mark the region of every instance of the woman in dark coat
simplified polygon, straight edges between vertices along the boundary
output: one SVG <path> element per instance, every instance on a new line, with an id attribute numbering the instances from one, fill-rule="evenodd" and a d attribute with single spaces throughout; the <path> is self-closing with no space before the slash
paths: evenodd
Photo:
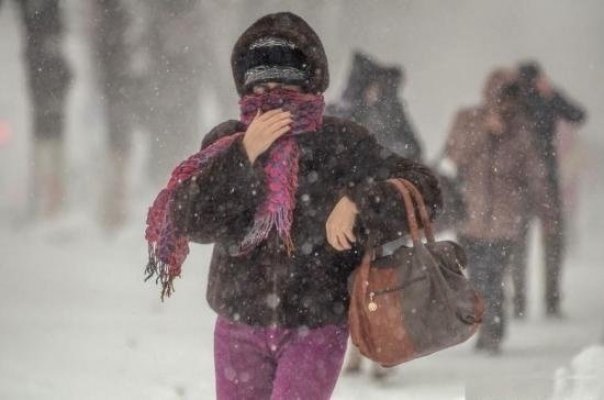
<path id="1" fill-rule="evenodd" d="M 420 189 L 433 214 L 441 202 L 436 179 L 426 167 L 393 155 L 383 159 L 383 150 L 365 129 L 351 122 L 323 115 L 323 93 L 328 87 L 327 61 L 321 42 L 314 31 L 299 17 L 290 13 L 277 13 L 263 17 L 246 30 L 236 43 L 232 55 L 233 74 L 240 99 L 241 119 L 221 123 L 205 137 L 200 151 L 176 168 L 168 185 L 158 196 L 149 213 L 146 237 L 150 245 L 150 261 L 147 272 L 162 283 L 162 295 L 170 295 L 174 278 L 180 276 L 181 266 L 188 251 L 188 242 L 215 243 L 209 274 L 207 300 L 218 315 L 215 330 L 215 358 L 217 399 L 263 398 L 280 399 L 306 398 L 327 399 L 333 390 L 343 359 L 347 340 L 348 275 L 361 261 L 364 238 L 372 234 L 380 243 L 398 237 L 406 231 L 404 210 L 395 190 L 385 180 L 395 177 L 409 179 Z"/>

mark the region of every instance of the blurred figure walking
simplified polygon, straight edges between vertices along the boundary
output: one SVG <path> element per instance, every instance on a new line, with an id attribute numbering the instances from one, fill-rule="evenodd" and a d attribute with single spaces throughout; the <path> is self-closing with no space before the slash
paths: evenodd
<path id="1" fill-rule="evenodd" d="M 136 75 L 135 62 L 137 51 L 136 38 L 132 34 L 132 28 L 135 11 L 136 0 L 95 0 L 94 5 L 94 34 L 92 38 L 92 46 L 105 120 L 108 140 L 108 150 L 103 185 L 103 194 L 101 208 L 101 222 L 106 229 L 117 228 L 126 218 L 127 179 L 127 169 L 130 159 L 132 137 L 135 129 L 137 94 L 135 90 Z"/>
<path id="2" fill-rule="evenodd" d="M 564 210 L 560 186 L 559 157 L 557 149 L 558 138 L 556 134 L 558 125 L 561 120 L 577 124 L 585 121 L 585 111 L 552 86 L 551 82 L 536 62 L 527 62 L 518 67 L 521 92 L 521 104 L 529 119 L 533 139 L 539 161 L 545 169 L 546 191 L 544 195 L 532 199 L 533 205 L 536 209 L 547 207 L 552 210 L 547 215 L 549 219 L 540 218 L 543 238 L 545 273 L 545 293 L 546 315 L 550 317 L 561 317 L 560 305 L 561 291 L 560 287 L 561 273 L 566 244 L 566 236 Z M 514 287 L 514 316 L 521 318 L 526 315 L 526 248 L 529 227 L 528 223 L 523 229 L 516 242 L 513 256 L 514 260 L 512 272 Z"/>
<path id="3" fill-rule="evenodd" d="M 141 124 L 150 135 L 149 177 L 157 183 L 162 183 L 174 165 L 186 155 L 185 149 L 197 143 L 200 127 L 201 112 L 202 72 L 205 64 L 210 62 L 206 57 L 207 52 L 204 31 L 203 2 L 195 0 L 175 0 L 156 2 L 138 0 L 141 8 L 147 19 L 142 43 L 145 47 L 146 53 L 143 78 L 140 88 L 139 116 Z"/>
<path id="4" fill-rule="evenodd" d="M 135 130 L 140 129 L 149 134 L 149 178 L 159 180 L 168 175 L 170 167 L 184 156 L 183 150 L 191 145 L 197 136 L 200 125 L 200 97 L 202 52 L 201 48 L 202 6 L 200 2 L 188 0 L 174 0 L 167 2 L 149 2 L 142 0 L 95 0 L 95 33 L 93 42 L 94 56 L 97 61 L 99 81 L 107 125 L 109 150 L 107 173 L 105 177 L 102 215 L 105 228 L 120 227 L 126 215 L 127 169 L 130 159 L 132 137 Z"/>
<path id="5" fill-rule="evenodd" d="M 67 93 L 72 76 L 68 63 L 62 51 L 64 32 L 60 0 L 37 1 L 33 0 L 20 0 L 15 2 L 19 10 L 22 23 L 25 46 L 24 56 L 29 88 L 32 117 L 32 129 L 33 133 L 31 173 L 32 183 L 30 213 L 35 216 L 51 217 L 57 214 L 62 208 L 65 198 L 66 185 L 65 180 L 65 160 L 64 137 Z"/>
<path id="6" fill-rule="evenodd" d="M 326 112 L 331 115 L 353 120 L 367 128 L 369 132 L 375 136 L 379 144 L 400 156 L 417 161 L 422 158 L 422 149 L 414 129 L 406 112 L 399 94 L 405 82 L 403 69 L 399 66 L 382 66 L 363 53 L 355 52 L 346 88 L 337 103 L 329 105 Z"/>
<path id="7" fill-rule="evenodd" d="M 529 214 L 529 200 L 545 194 L 545 169 L 538 161 L 537 153 L 528 130 L 529 125 L 519 106 L 519 88 L 515 81 L 515 72 L 499 68 L 488 77 L 484 93 L 484 103 L 476 107 L 461 110 L 457 115 L 447 140 L 445 155 L 463 183 L 462 192 L 468 212 L 459 230 L 459 240 L 467 251 L 470 279 L 477 288 L 483 292 L 486 302 L 485 317 L 478 336 L 477 349 L 498 355 L 505 330 L 504 291 L 504 272 L 509 263 L 515 238 L 521 233 Z M 542 204 L 539 212 L 548 213 L 548 209 Z"/>

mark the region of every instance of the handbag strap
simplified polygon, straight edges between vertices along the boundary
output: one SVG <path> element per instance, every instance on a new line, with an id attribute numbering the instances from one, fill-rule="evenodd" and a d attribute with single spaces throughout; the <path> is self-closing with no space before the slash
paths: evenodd
<path id="1" fill-rule="evenodd" d="M 414 243 L 420 239 L 419 234 L 419 227 L 416 216 L 415 207 L 418 209 L 424 234 L 428 243 L 434 243 L 435 239 L 432 227 L 425 203 L 421 194 L 414 184 L 407 180 L 398 178 L 400 179 L 391 179 L 388 181 L 397 188 L 401 194 L 405 203 L 405 207 L 411 236 Z M 408 207 L 406 198 L 410 197 L 410 207 Z M 414 231 L 418 232 L 414 237 Z"/>
<path id="2" fill-rule="evenodd" d="M 388 182 L 392 184 L 400 193 L 405 207 L 408 225 L 414 246 L 420 243 L 420 231 L 413 202 L 415 199 L 415 205 L 419 208 L 420 216 L 424 231 L 427 241 L 431 243 L 435 241 L 431 225 L 423 198 L 420 192 L 411 182 L 404 179 L 389 179 Z M 359 271 L 359 277 L 362 285 L 361 290 L 363 298 L 367 296 L 369 277 L 369 273 L 371 266 L 371 261 L 374 259 L 376 252 L 372 245 L 369 245 L 367 251 L 365 251 Z M 370 237 L 370 244 L 372 242 Z"/>
<path id="3" fill-rule="evenodd" d="M 419 227 L 417 220 L 415 209 L 413 203 L 409 189 L 398 179 L 389 179 L 388 182 L 392 184 L 398 190 L 402 197 L 405 208 L 407 220 L 408 225 L 412 240 L 414 245 L 420 242 L 420 238 Z"/>
<path id="4" fill-rule="evenodd" d="M 416 205 L 419 209 L 420 214 L 421 222 L 426 238 L 429 243 L 434 243 L 435 241 L 432 224 L 429 217 L 423 196 L 422 195 L 414 184 L 409 181 L 404 179 L 400 179 L 401 183 L 402 183 L 407 187 L 411 194 Z"/>
<path id="5" fill-rule="evenodd" d="M 413 242 L 414 246 L 421 245 L 419 228 L 413 202 L 409 189 L 397 179 L 389 179 L 388 181 L 396 187 L 402 196 L 406 212 L 409 229 Z M 374 258 L 376 253 L 373 246 L 369 245 L 367 250 L 364 254 L 359 272 L 359 276 L 361 284 L 361 294 L 365 299 L 367 296 L 369 281 L 369 275 L 371 267 L 371 263 Z"/>

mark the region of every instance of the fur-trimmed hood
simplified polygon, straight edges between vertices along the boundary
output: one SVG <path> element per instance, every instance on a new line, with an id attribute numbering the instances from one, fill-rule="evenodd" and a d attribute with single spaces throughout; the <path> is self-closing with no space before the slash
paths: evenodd
<path id="1" fill-rule="evenodd" d="M 329 76 L 327 58 L 322 44 L 318 36 L 314 31 L 301 17 L 289 12 L 281 12 L 264 16 L 251 25 L 239 38 L 233 48 L 231 59 L 231 65 L 237 91 L 242 96 L 245 92 L 244 82 L 245 68 L 245 56 L 251 44 L 262 37 L 278 37 L 292 42 L 299 48 L 309 61 L 311 74 L 307 87 L 308 92 L 320 93 L 325 92 L 329 84 Z"/>

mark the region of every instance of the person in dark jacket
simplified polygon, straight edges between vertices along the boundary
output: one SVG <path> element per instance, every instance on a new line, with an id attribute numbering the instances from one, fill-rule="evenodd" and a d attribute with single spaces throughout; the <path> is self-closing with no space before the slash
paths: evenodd
<path id="1" fill-rule="evenodd" d="M 539 208 L 541 203 L 552 209 L 551 219 L 547 220 L 540 219 L 544 238 L 545 278 L 545 293 L 546 315 L 552 317 L 560 317 L 560 302 L 561 292 L 560 288 L 561 272 L 566 241 L 564 213 L 560 188 L 560 179 L 557 150 L 556 125 L 561 120 L 577 124 L 585 121 L 585 111 L 553 87 L 539 65 L 533 61 L 519 65 L 519 80 L 522 92 L 522 105 L 529 118 L 535 144 L 540 162 L 545 166 L 547 191 L 544 196 L 533 199 L 534 206 Z M 514 285 L 514 313 L 516 317 L 523 318 L 526 312 L 526 251 L 528 227 L 528 223 L 519 237 L 515 247 L 512 273 Z"/>
<path id="2" fill-rule="evenodd" d="M 149 244 L 150 258 L 147 273 L 162 282 L 162 295 L 170 295 L 187 253 L 189 241 L 215 244 L 210 265 L 207 300 L 218 315 L 215 330 L 215 374 L 218 399 L 268 398 L 277 399 L 329 399 L 342 364 L 347 340 L 348 276 L 360 262 L 368 234 L 380 242 L 391 240 L 406 232 L 404 209 L 396 191 L 386 180 L 395 177 L 408 179 L 419 187 L 433 215 L 441 203 L 437 181 L 427 167 L 395 155 L 383 157 L 384 150 L 364 128 L 350 121 L 323 115 L 323 93 L 328 87 L 329 79 L 326 56 L 318 36 L 300 17 L 287 12 L 266 15 L 254 23 L 240 36 L 233 49 L 231 61 L 236 87 L 239 94 L 241 118 L 220 124 L 204 138 L 201 150 L 176 168 L 168 185 L 158 196 L 148 214 L 146 237 Z"/>
<path id="3" fill-rule="evenodd" d="M 376 138 L 379 144 L 391 151 L 401 156 L 418 161 L 422 159 L 422 148 L 414 129 L 399 96 L 399 92 L 404 84 L 404 72 L 400 66 L 382 66 L 361 52 L 355 51 L 347 85 L 339 101 L 331 105 L 326 109 L 328 114 L 352 120 L 367 128 Z"/>

